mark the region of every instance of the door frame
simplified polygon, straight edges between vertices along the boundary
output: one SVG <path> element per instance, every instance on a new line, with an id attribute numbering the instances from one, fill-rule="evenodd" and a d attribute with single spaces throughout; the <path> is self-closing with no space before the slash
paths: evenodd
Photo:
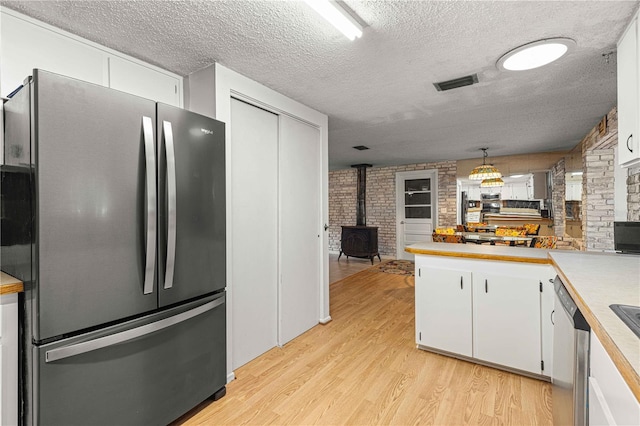
<path id="1" fill-rule="evenodd" d="M 411 179 L 430 178 L 433 183 L 431 186 L 432 195 L 435 193 L 431 200 L 432 210 L 432 221 L 434 230 L 438 225 L 438 169 L 426 169 L 422 170 L 396 172 L 396 235 L 396 259 L 402 259 L 404 252 L 404 234 L 403 223 L 404 214 L 403 210 L 404 204 L 404 186 L 401 184 L 407 179 Z"/>
<path id="2" fill-rule="evenodd" d="M 279 115 L 284 114 L 317 127 L 320 131 L 320 169 L 321 195 L 320 200 L 321 224 L 328 224 L 328 116 L 310 108 L 217 63 L 214 65 L 214 77 L 206 80 L 215 87 L 215 105 L 212 109 L 217 119 L 226 123 L 226 140 L 227 194 L 230 194 L 232 186 L 229 173 L 233 151 L 230 140 L 230 106 L 232 97 Z M 231 349 L 233 336 L 231 332 L 232 328 L 232 321 L 230 308 L 233 297 L 233 279 L 232 260 L 231 256 L 234 237 L 231 232 L 233 220 L 230 203 L 227 203 L 227 377 L 228 383 L 235 378 L 232 365 L 233 354 Z M 324 229 L 320 238 L 321 249 L 319 303 L 319 323 L 325 323 L 331 321 L 329 309 L 329 297 L 328 232 Z M 210 92 L 212 86 L 206 85 L 206 87 L 191 87 L 195 93 L 199 89 Z M 246 253 L 247 262 L 260 253 Z"/>

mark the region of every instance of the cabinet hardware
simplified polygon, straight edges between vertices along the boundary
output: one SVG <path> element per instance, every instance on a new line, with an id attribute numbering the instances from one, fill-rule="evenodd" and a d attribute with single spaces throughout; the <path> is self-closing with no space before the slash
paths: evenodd
<path id="1" fill-rule="evenodd" d="M 550 315 L 550 320 L 553 326 L 554 324 L 555 326 L 554 317 L 555 309 L 554 311 L 553 309 Z"/>
<path id="2" fill-rule="evenodd" d="M 633 150 L 630 146 L 629 143 L 633 136 L 631 133 L 630 136 L 627 138 L 626 143 L 627 149 L 631 152 L 633 152 Z"/>
<path id="3" fill-rule="evenodd" d="M 423 340 L 421 338 L 421 332 L 419 332 L 419 341 Z"/>
<path id="4" fill-rule="evenodd" d="M 541 370 L 544 371 L 544 360 L 541 360 Z"/>
<path id="5" fill-rule="evenodd" d="M 488 281 L 489 280 L 485 279 L 485 293 L 488 293 Z"/>
<path id="6" fill-rule="evenodd" d="M 548 281 L 553 284 L 554 283 L 554 279 L 549 279 Z"/>
<path id="7" fill-rule="evenodd" d="M 542 294 L 543 290 L 543 284 L 540 280 L 539 285 L 540 291 Z"/>
<path id="8" fill-rule="evenodd" d="M 463 289 L 463 278 L 461 275 L 460 282 L 461 289 Z"/>
<path id="9" fill-rule="evenodd" d="M 324 230 L 327 231 L 329 227 L 327 224 L 324 224 Z"/>
<path id="10" fill-rule="evenodd" d="M 418 276 L 421 277 L 421 270 L 419 267 L 418 272 Z"/>

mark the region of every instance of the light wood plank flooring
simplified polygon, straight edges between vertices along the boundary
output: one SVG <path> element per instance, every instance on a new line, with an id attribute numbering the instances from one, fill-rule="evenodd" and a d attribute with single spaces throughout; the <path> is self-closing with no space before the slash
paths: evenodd
<path id="1" fill-rule="evenodd" d="M 548 383 L 416 349 L 414 334 L 414 278 L 365 270 L 331 285 L 331 313 L 333 321 L 326 325 L 319 325 L 281 348 L 275 348 L 235 371 L 237 378 L 227 386 L 227 395 L 219 401 L 203 403 L 175 423 L 191 425 L 250 424 L 258 425 L 275 424 L 308 425 L 431 424 L 450 425 L 471 424 L 540 425 L 551 424 L 551 387 Z"/>
<path id="2" fill-rule="evenodd" d="M 333 283 L 363 270 L 382 263 L 376 257 L 374 260 L 374 264 L 372 265 L 370 260 L 351 257 L 347 259 L 346 256 L 342 256 L 340 260 L 338 260 L 338 254 L 331 253 L 329 256 L 329 282 Z M 388 258 L 382 257 L 382 262 L 388 261 Z"/>

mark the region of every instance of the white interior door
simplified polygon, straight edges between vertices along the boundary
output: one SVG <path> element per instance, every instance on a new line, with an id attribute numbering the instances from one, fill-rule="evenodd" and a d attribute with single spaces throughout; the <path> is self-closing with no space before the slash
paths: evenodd
<path id="1" fill-rule="evenodd" d="M 283 345 L 317 324 L 319 320 L 319 306 L 320 278 L 322 262 L 321 255 L 321 221 L 320 198 L 321 194 L 320 159 L 320 132 L 317 128 L 281 114 L 280 129 L 280 158 L 279 171 L 280 193 L 280 268 L 281 272 L 280 295 L 280 324 L 279 344 Z"/>
<path id="2" fill-rule="evenodd" d="M 438 194 L 437 171 L 433 170 L 425 170 L 423 171 L 400 172 L 396 173 L 396 230 L 397 258 L 413 260 L 414 255 L 404 251 L 406 246 L 419 242 L 430 241 L 433 230 L 437 225 L 437 198 Z"/>
<path id="3" fill-rule="evenodd" d="M 231 322 L 232 368 L 237 368 L 277 345 L 277 314 L 278 190 L 278 116 L 274 114 L 241 101 L 232 98 L 230 125 L 231 151 L 231 231 L 233 236 L 231 268 L 232 282 L 228 283 L 231 294 Z"/>

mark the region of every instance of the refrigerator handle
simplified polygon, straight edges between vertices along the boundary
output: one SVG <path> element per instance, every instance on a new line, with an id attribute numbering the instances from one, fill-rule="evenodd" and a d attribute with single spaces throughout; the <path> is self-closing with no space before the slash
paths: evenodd
<path id="1" fill-rule="evenodd" d="M 157 213 L 156 208 L 156 167 L 154 143 L 153 130 L 153 120 L 149 117 L 143 116 L 142 121 L 143 125 L 144 147 L 146 166 L 147 221 L 146 238 L 146 258 L 143 294 L 149 294 L 153 293 L 156 252 Z"/>
<path id="2" fill-rule="evenodd" d="M 164 289 L 168 289 L 173 286 L 173 282 L 175 262 L 176 236 L 176 178 L 175 157 L 174 142 L 171 122 L 167 121 L 163 121 L 163 132 L 165 140 L 165 144 L 167 171 L 168 204 L 167 243 L 166 268 Z"/>
<path id="3" fill-rule="evenodd" d="M 188 320 L 209 311 L 225 303 L 225 297 L 221 297 L 207 303 L 185 312 L 154 322 L 135 328 L 94 339 L 49 350 L 45 354 L 45 362 L 48 363 L 82 354 L 122 343 L 151 334 Z"/>

